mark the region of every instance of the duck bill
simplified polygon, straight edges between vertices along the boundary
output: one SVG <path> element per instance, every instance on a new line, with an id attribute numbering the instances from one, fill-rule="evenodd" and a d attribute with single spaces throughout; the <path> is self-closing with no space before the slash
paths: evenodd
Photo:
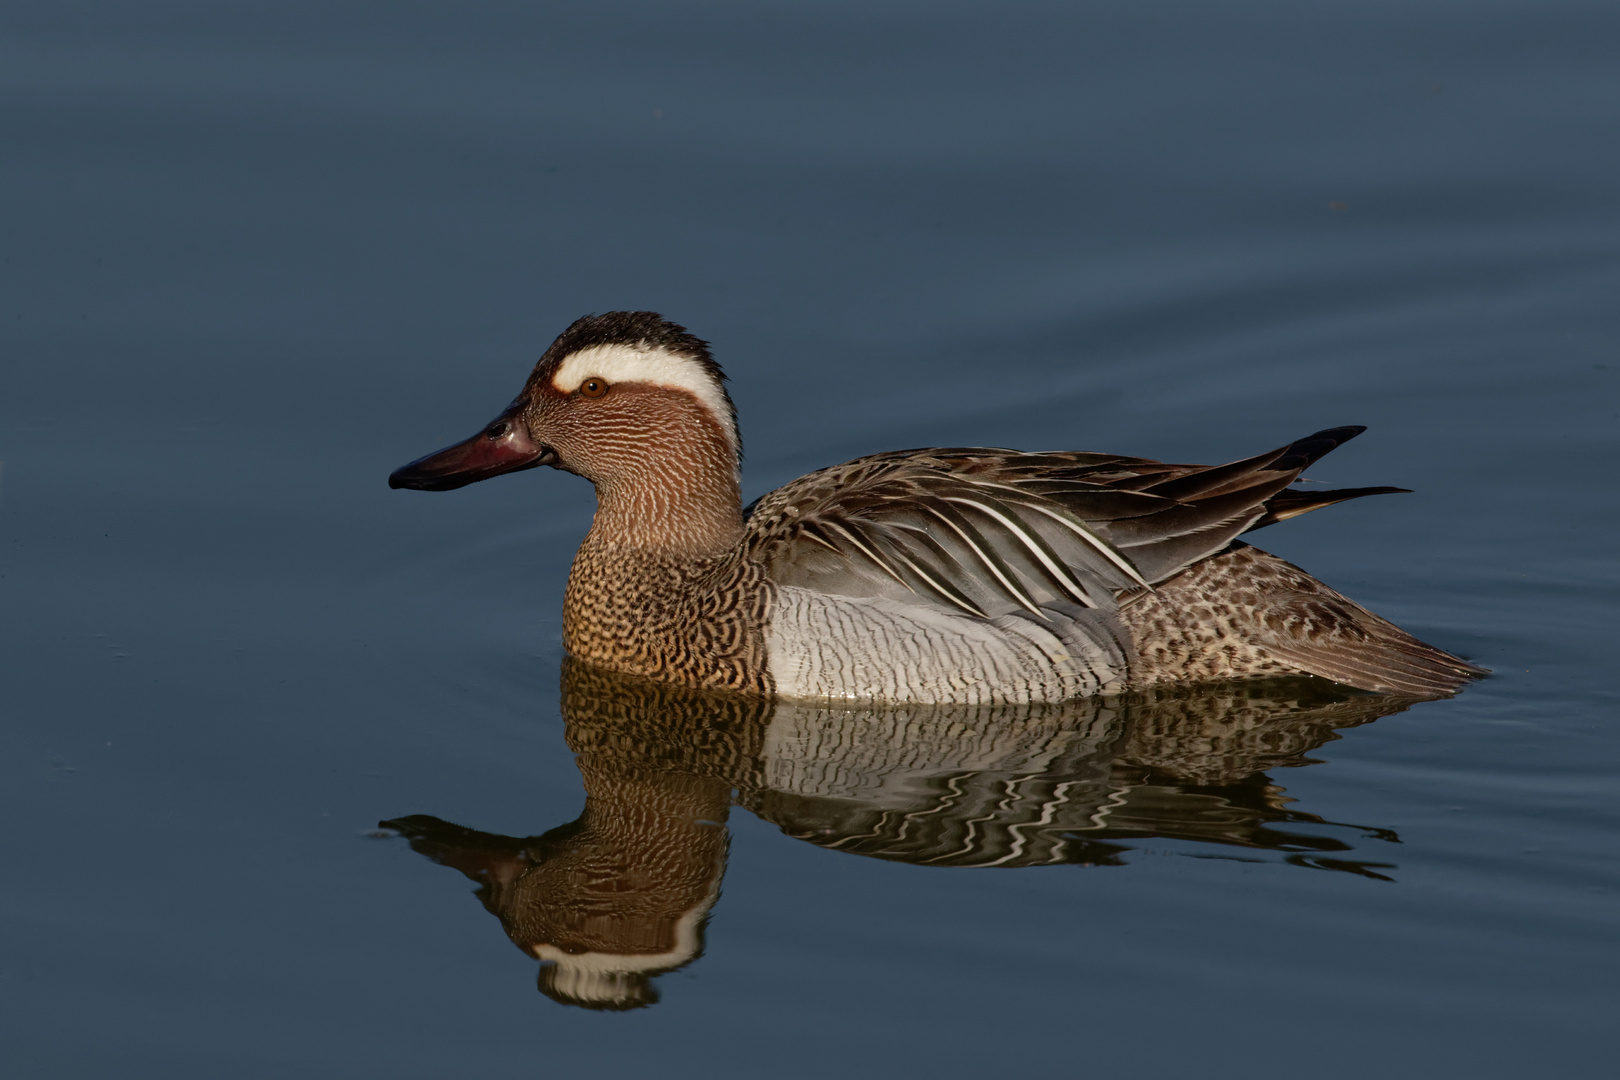
<path id="1" fill-rule="evenodd" d="M 557 463 L 557 455 L 551 448 L 533 440 L 523 419 L 521 405 L 514 403 L 483 430 L 471 438 L 418 459 L 394 471 L 389 478 L 389 487 L 434 491 L 451 490 L 498 475 Z"/>

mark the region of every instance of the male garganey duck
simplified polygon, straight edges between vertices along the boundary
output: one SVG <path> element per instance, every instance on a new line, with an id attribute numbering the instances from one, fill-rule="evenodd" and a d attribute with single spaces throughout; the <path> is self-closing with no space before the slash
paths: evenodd
<path id="1" fill-rule="evenodd" d="M 1310 492 L 1288 489 L 1306 466 L 1365 429 L 1331 428 L 1267 453 L 1221 466 L 1178 465 L 1101 453 L 938 448 L 880 453 L 809 474 L 742 508 L 735 410 L 705 342 L 651 312 L 614 312 L 577 320 L 548 348 L 513 403 L 475 437 L 404 466 L 390 476 L 390 486 L 445 491 L 500 474 L 549 464 L 595 484 L 599 508 L 571 569 L 564 606 L 564 645 L 572 655 L 611 669 L 685 684 L 796 698 L 949 703 L 1052 701 L 1164 683 L 1307 674 L 1370 690 L 1431 697 L 1451 693 L 1482 670 L 1414 638 L 1278 558 L 1235 540 L 1242 533 L 1346 499 L 1404 489 L 1377 487 Z"/>

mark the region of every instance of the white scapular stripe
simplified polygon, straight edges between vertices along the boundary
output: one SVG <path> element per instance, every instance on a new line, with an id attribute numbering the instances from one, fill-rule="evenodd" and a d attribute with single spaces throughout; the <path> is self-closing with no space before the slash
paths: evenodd
<path id="1" fill-rule="evenodd" d="M 1095 549 L 1139 585 L 1150 590 L 1153 586 L 1143 578 L 1138 570 L 1115 551 L 1110 545 L 1075 521 L 1036 503 L 1030 502 L 1020 504 L 1041 513 L 1064 526 Z"/>
<path id="2" fill-rule="evenodd" d="M 706 407 L 725 433 L 733 449 L 739 445 L 738 435 L 724 391 L 716 379 L 695 359 L 658 347 L 612 344 L 591 347 L 571 354 L 562 362 L 552 380 L 554 388 L 564 393 L 573 393 L 590 377 L 600 378 L 609 384 L 634 382 L 687 391 Z"/>
<path id="3" fill-rule="evenodd" d="M 1006 593 L 1037 617 L 1047 618 L 1038 605 L 1024 592 L 1006 576 L 993 558 L 978 546 L 958 524 L 935 508 L 925 505 L 924 509 L 942 522 L 955 533 L 1001 584 Z"/>
<path id="4" fill-rule="evenodd" d="M 1023 544 L 1060 583 L 1075 601 L 1087 607 L 1095 607 L 1095 603 L 1089 598 L 1082 586 L 1060 565 L 1054 561 L 1020 524 L 987 504 L 962 498 L 948 498 L 947 501 L 976 508 L 999 522 Z"/>

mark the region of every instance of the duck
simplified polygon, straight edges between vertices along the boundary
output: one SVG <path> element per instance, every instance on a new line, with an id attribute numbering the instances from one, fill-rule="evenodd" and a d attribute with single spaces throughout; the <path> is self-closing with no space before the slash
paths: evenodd
<path id="1" fill-rule="evenodd" d="M 598 506 L 571 566 L 563 602 L 563 646 L 569 655 L 607 670 L 700 688 L 777 698 L 901 704 L 1038 703 L 1129 692 L 1159 685 L 1310 675 L 1365 691 L 1429 698 L 1449 696 L 1486 670 L 1409 635 L 1291 564 L 1237 539 L 1244 534 L 1348 499 L 1407 490 L 1383 486 L 1314 491 L 1291 487 L 1307 467 L 1366 428 L 1331 427 L 1267 452 L 1216 466 L 1176 464 L 1109 453 L 945 446 L 878 453 L 810 473 L 743 506 L 738 416 L 708 343 L 653 311 L 616 311 L 577 319 L 546 349 L 514 400 L 476 435 L 394 470 L 390 488 L 442 491 L 546 465 L 592 482 Z"/>

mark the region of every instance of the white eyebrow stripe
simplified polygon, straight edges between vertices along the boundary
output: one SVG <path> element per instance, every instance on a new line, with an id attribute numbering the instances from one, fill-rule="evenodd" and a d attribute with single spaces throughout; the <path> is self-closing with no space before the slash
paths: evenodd
<path id="1" fill-rule="evenodd" d="M 552 378 L 552 385 L 562 393 L 575 393 L 586 379 L 594 377 L 605 380 L 608 384 L 636 382 L 685 391 L 691 394 L 708 410 L 725 433 L 734 451 L 740 445 L 731 410 L 720 384 L 696 359 L 658 347 L 610 343 L 583 349 L 566 357 Z"/>

